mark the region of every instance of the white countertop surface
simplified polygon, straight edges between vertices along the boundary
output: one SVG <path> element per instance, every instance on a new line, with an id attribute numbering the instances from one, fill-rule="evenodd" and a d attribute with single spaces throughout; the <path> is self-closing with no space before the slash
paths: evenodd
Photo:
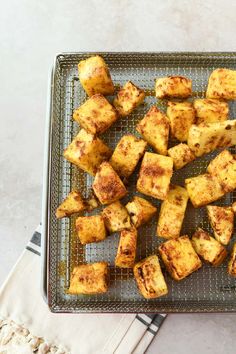
<path id="1" fill-rule="evenodd" d="M 66 0 L 62 1 L 50 0 L 9 0 L 1 3 L 0 20 L 0 102 L 1 114 L 0 145 L 1 149 L 0 200 L 0 224 L 1 246 L 0 285 L 11 269 L 40 220 L 41 208 L 43 153 L 44 134 L 48 73 L 56 53 L 67 51 L 236 51 L 235 35 L 236 27 L 236 2 L 232 0 L 198 0 L 194 1 L 186 0 L 145 1 L 123 0 Z M 149 354 L 191 353 L 228 354 L 235 353 L 236 340 L 235 331 L 236 314 L 187 314 L 185 315 L 169 315 L 159 333 L 148 350 Z"/>

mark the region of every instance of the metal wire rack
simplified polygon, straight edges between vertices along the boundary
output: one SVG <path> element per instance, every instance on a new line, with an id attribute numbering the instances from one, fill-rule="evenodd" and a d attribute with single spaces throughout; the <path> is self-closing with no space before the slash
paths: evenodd
<path id="1" fill-rule="evenodd" d="M 72 118 L 72 111 L 84 102 L 86 97 L 78 79 L 77 62 L 95 53 L 64 53 L 56 57 L 52 78 L 49 125 L 49 142 L 47 148 L 48 167 L 46 173 L 47 187 L 44 194 L 44 221 L 45 259 L 43 271 L 44 289 L 50 309 L 55 312 L 206 312 L 236 311 L 236 280 L 227 275 L 226 263 L 217 268 L 206 265 L 186 279 L 178 283 L 171 279 L 164 270 L 169 290 L 168 296 L 152 300 L 146 300 L 139 295 L 133 277 L 132 270 L 114 268 L 114 261 L 118 244 L 118 234 L 111 235 L 103 242 L 82 247 L 75 233 L 75 217 L 56 220 L 55 210 L 72 188 L 79 188 L 83 195 L 87 196 L 91 188 L 93 178 L 82 172 L 63 158 L 63 150 L 72 140 L 80 128 Z M 114 83 L 118 87 L 129 80 L 146 90 L 147 95 L 144 103 L 129 116 L 118 120 L 101 138 L 113 149 L 124 133 L 130 132 L 136 134 L 135 125 L 144 115 L 152 104 L 156 104 L 163 111 L 166 107 L 166 101 L 156 101 L 153 92 L 155 78 L 168 75 L 185 75 L 193 80 L 194 97 L 204 97 L 209 74 L 217 67 L 224 67 L 236 69 L 236 53 L 97 53 L 102 55 L 109 66 Z M 109 291 L 105 294 L 89 296 L 67 295 L 70 274 L 74 266 L 82 263 L 99 261 L 106 260 L 110 265 Z M 157 252 L 157 246 L 164 241 L 156 236 L 156 227 L 157 217 L 139 229 L 137 260 Z M 194 209 L 189 202 L 181 234 L 191 235 L 198 226 L 211 232 L 205 208 Z M 172 182 L 183 186 L 185 177 L 204 173 L 209 162 L 218 152 L 214 152 L 196 160 L 174 174 Z M 137 193 L 135 187 L 137 176 L 134 172 L 129 185 L 129 195 L 122 201 L 127 202 Z M 227 195 L 215 204 L 220 205 L 229 205 L 236 200 L 234 192 Z M 230 107 L 230 117 L 236 117 L 236 102 L 231 102 Z M 157 199 L 146 198 L 159 208 L 160 203 Z M 170 147 L 177 142 L 171 141 Z M 229 246 L 231 248 L 234 237 Z"/>

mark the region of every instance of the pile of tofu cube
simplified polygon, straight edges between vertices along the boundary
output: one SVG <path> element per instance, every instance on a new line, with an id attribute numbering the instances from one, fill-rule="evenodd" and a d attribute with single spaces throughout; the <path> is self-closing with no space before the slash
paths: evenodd
<path id="1" fill-rule="evenodd" d="M 233 233 L 234 217 L 236 205 L 222 206 L 208 205 L 236 189 L 236 156 L 232 155 L 226 148 L 236 144 L 236 120 L 229 119 L 228 100 L 236 99 L 236 71 L 223 68 L 216 69 L 210 74 L 205 99 L 195 99 L 193 103 L 187 100 L 192 94 L 192 80 L 182 76 L 171 76 L 155 79 L 155 94 L 158 100 L 168 99 L 167 112 L 162 112 L 154 104 L 136 126 L 138 137 L 128 133 L 124 134 L 113 151 L 99 138 L 99 134 L 103 133 L 122 116 L 129 120 L 129 115 L 145 100 L 145 91 L 129 81 L 115 93 L 115 88 L 107 65 L 101 56 L 96 55 L 81 61 L 78 65 L 80 83 L 89 98 L 73 112 L 73 119 L 79 123 L 81 130 L 64 152 L 65 159 L 87 173 L 94 177 L 92 188 L 94 195 L 85 200 L 79 190 L 72 190 L 55 212 L 58 219 L 79 213 L 76 222 L 76 232 L 82 245 L 95 242 L 101 242 L 111 233 L 120 232 L 120 238 L 114 265 L 121 268 L 132 268 L 139 291 L 147 299 L 163 296 L 169 292 L 160 265 L 158 255 L 153 254 L 136 263 L 138 227 L 150 221 L 158 209 L 143 197 L 136 196 L 125 205 L 119 200 L 128 194 L 129 179 L 141 159 L 141 165 L 138 175 L 136 187 L 139 193 L 162 201 L 156 231 L 157 236 L 167 240 L 158 247 L 159 254 L 170 276 L 176 281 L 180 281 L 202 267 L 202 260 L 218 267 L 225 259 L 227 254 L 225 246 L 229 243 Z M 83 264 L 73 268 L 68 294 L 95 294 L 109 291 L 108 277 L 109 267 L 105 260 L 102 262 Z M 189 176 L 185 181 L 185 187 L 171 184 L 171 180 L 174 170 L 180 169 L 197 158 L 220 148 L 224 148 L 209 164 L 205 173 L 194 177 Z M 189 199 L 195 208 L 205 206 L 213 232 L 213 236 L 199 227 L 192 236 L 181 235 L 181 229 Z M 236 242 L 233 247 L 228 265 L 228 273 L 236 277 Z M 102 205 L 105 206 L 100 214 L 83 216 L 82 212 L 88 212 Z M 170 135 L 180 142 L 168 150 L 168 141 Z M 105 97 L 116 94 L 112 103 Z M 148 145 L 152 148 L 152 152 L 146 151 Z"/>

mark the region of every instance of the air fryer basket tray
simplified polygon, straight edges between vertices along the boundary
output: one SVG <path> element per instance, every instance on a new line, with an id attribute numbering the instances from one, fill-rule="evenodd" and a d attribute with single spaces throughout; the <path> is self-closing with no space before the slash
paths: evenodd
<path id="1" fill-rule="evenodd" d="M 55 210 L 71 189 L 78 188 L 85 197 L 89 194 L 93 178 L 72 165 L 63 158 L 63 151 L 79 130 L 79 126 L 72 118 L 72 111 L 86 100 L 86 95 L 78 79 L 77 63 L 95 53 L 64 53 L 56 57 L 51 79 L 46 152 L 43 211 L 43 230 L 44 246 L 43 269 L 43 290 L 50 309 L 55 312 L 231 312 L 236 310 L 236 280 L 227 275 L 227 262 L 217 268 L 205 264 L 200 270 L 180 282 L 173 281 L 164 269 L 170 294 L 159 299 L 147 300 L 140 296 L 133 278 L 132 270 L 115 268 L 114 263 L 119 238 L 118 234 L 111 235 L 103 242 L 90 244 L 83 247 L 79 242 L 75 234 L 75 217 L 67 218 L 58 221 L 55 216 Z M 204 97 L 209 74 L 216 68 L 221 67 L 236 69 L 236 53 L 97 53 L 103 56 L 108 65 L 116 88 L 122 85 L 129 79 L 146 91 L 146 101 L 128 117 L 119 119 L 101 138 L 113 149 L 121 136 L 128 132 L 138 135 L 135 130 L 136 123 L 143 117 L 151 105 L 156 104 L 160 109 L 165 110 L 167 101 L 157 101 L 154 95 L 154 78 L 168 75 L 185 75 L 193 80 L 194 97 Z M 95 262 L 105 260 L 110 263 L 109 290 L 106 294 L 87 296 L 77 296 L 67 294 L 71 272 L 74 266 L 87 262 Z M 164 240 L 156 237 L 156 216 L 149 223 L 139 229 L 137 260 L 157 252 L 157 247 Z M 205 208 L 194 209 L 189 201 L 181 234 L 191 235 L 198 226 L 211 231 Z M 209 162 L 220 151 L 216 151 L 196 160 L 173 174 L 172 183 L 184 185 L 184 178 L 204 173 Z M 122 201 L 126 202 L 136 194 L 135 185 L 138 173 L 134 173 L 130 181 L 129 195 Z M 229 205 L 236 200 L 235 193 L 230 193 L 214 204 L 219 205 Z M 236 102 L 230 102 L 230 117 L 236 117 Z M 159 208 L 160 203 L 157 199 L 146 198 Z M 235 240 L 234 236 L 228 248 L 230 249 Z M 170 147 L 178 142 L 170 141 Z M 234 147 L 231 151 L 236 152 Z"/>

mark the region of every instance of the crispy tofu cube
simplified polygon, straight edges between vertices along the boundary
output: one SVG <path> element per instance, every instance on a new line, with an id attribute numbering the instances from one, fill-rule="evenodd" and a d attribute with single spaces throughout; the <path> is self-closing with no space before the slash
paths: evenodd
<path id="1" fill-rule="evenodd" d="M 224 192 L 221 186 L 221 185 L 216 177 L 209 174 L 203 174 L 195 177 L 187 178 L 185 181 L 186 188 L 189 195 L 189 197 L 192 203 L 195 208 L 209 204 L 221 198 L 224 194 Z"/>
<path id="2" fill-rule="evenodd" d="M 82 294 L 92 294 L 103 293 L 107 292 L 108 288 L 107 282 L 108 272 L 108 266 L 107 262 L 96 262 L 98 263 L 86 264 L 80 265 L 74 268 L 71 275 L 70 284 L 69 288 L 68 293 L 73 295 Z"/>
<path id="3" fill-rule="evenodd" d="M 90 98 L 83 104 L 79 108 L 74 111 L 73 116 L 74 120 L 78 122 L 82 128 L 83 128 L 87 131 L 92 134 L 99 134 L 104 132 L 117 120 L 118 116 L 116 111 L 114 108 L 103 95 L 99 94 L 95 94 Z"/>
<path id="4" fill-rule="evenodd" d="M 234 243 L 231 253 L 230 258 L 228 265 L 228 273 L 232 276 L 236 277 L 236 243 Z"/>
<path id="5" fill-rule="evenodd" d="M 227 255 L 227 251 L 226 250 L 217 240 L 212 237 L 205 231 L 200 228 L 198 228 L 198 229 L 194 234 L 192 238 L 192 244 L 194 248 L 198 255 L 204 259 L 207 262 L 213 265 L 214 266 L 218 266 L 223 262 Z"/>
<path id="6" fill-rule="evenodd" d="M 133 228 L 122 230 L 120 236 L 119 244 L 116 257 L 115 260 L 115 265 L 116 267 L 125 268 L 133 268 L 135 261 L 136 254 L 137 238 L 137 231 L 135 227 L 131 227 Z"/>
<path id="7" fill-rule="evenodd" d="M 145 95 L 144 91 L 136 86 L 130 81 L 128 81 L 118 92 L 116 98 L 115 98 L 113 103 L 120 116 L 126 116 L 130 114 L 134 109 L 142 103 L 145 97 Z"/>
<path id="8" fill-rule="evenodd" d="M 109 205 L 104 209 L 103 210 L 102 214 L 105 224 L 106 228 L 108 229 L 110 233 L 115 232 L 121 231 L 121 230 L 130 228 L 131 226 L 130 217 L 127 210 L 120 202 L 121 201 L 116 201 Z"/>
<path id="9" fill-rule="evenodd" d="M 105 239 L 106 237 L 106 231 L 104 221 L 101 215 L 91 215 L 93 216 L 88 216 L 78 217 L 76 220 L 76 228 L 77 234 L 80 240 L 81 244 L 85 245 L 86 244 L 95 242 L 99 242 Z"/>
<path id="10" fill-rule="evenodd" d="M 135 196 L 132 201 L 127 204 L 126 207 L 130 215 L 133 225 L 137 228 L 142 225 L 148 222 L 154 215 L 157 211 L 157 208 L 155 207 L 149 202 L 143 198 Z"/>
<path id="11" fill-rule="evenodd" d="M 176 170 L 179 169 L 180 169 L 186 165 L 187 164 L 191 162 L 196 158 L 194 154 L 191 150 L 187 144 L 185 144 L 181 143 L 169 149 L 168 150 L 168 156 L 169 156 L 173 159 L 173 163 Z"/>
<path id="12" fill-rule="evenodd" d="M 181 76 L 167 76 L 169 77 L 159 78 L 156 79 L 155 88 L 156 97 L 161 99 L 170 97 L 177 98 L 186 98 L 192 95 L 192 81 L 189 79 L 185 77 Z"/>
<path id="13" fill-rule="evenodd" d="M 156 106 L 152 106 L 148 112 L 142 120 L 138 124 L 136 129 L 150 145 L 154 148 L 156 152 L 163 155 L 167 154 L 168 141 L 169 135 L 169 121 L 165 114 L 162 113 Z"/>
<path id="14" fill-rule="evenodd" d="M 138 179 L 137 184 L 137 189 L 139 192 L 158 199 L 164 200 L 166 197 L 169 190 L 170 179 L 171 179 L 173 172 L 173 162 L 172 158 L 166 156 L 160 155 L 154 153 L 146 152 L 142 161 Z"/>
<path id="15" fill-rule="evenodd" d="M 197 123 L 195 124 L 221 122 L 227 120 L 228 116 L 229 110 L 228 104 L 224 101 L 219 100 L 215 99 L 196 99 L 193 104 L 195 109 L 197 119 Z"/>
<path id="16" fill-rule="evenodd" d="M 78 65 L 79 78 L 82 85 L 88 96 L 92 96 L 95 94 L 100 93 L 104 95 L 112 95 L 115 90 L 113 83 L 111 79 L 110 73 L 107 65 L 102 57 L 98 55 L 96 55 L 84 60 L 80 61 Z"/>
<path id="17" fill-rule="evenodd" d="M 159 251 L 163 261 L 168 271 L 172 278 L 178 281 L 183 279 L 189 275 L 193 272 L 199 269 L 202 265 L 202 263 L 194 249 L 188 236 L 182 236 L 175 239 L 171 239 L 163 243 L 159 247 Z"/>
<path id="18" fill-rule="evenodd" d="M 236 120 L 226 120 L 228 121 L 214 123 L 202 124 L 198 126 L 196 125 L 192 125 L 189 131 L 188 141 L 188 145 L 197 157 L 201 156 L 210 152 L 218 148 L 229 147 L 236 144 Z"/>
<path id="19" fill-rule="evenodd" d="M 157 226 L 157 236 L 165 238 L 174 238 L 179 237 L 183 222 L 188 200 L 188 194 L 185 188 L 175 185 L 171 185 L 166 199 L 162 203 Z"/>
<path id="20" fill-rule="evenodd" d="M 56 216 L 57 218 L 61 218 L 69 216 L 75 213 L 81 212 L 82 211 L 86 209 L 86 204 L 85 204 L 81 195 L 78 191 L 71 191 L 66 198 L 60 205 L 57 209 L 56 212 Z"/>
<path id="21" fill-rule="evenodd" d="M 122 179 L 127 180 L 134 170 L 139 160 L 144 154 L 147 143 L 143 140 L 136 137 L 130 134 L 126 134 L 121 138 L 116 147 L 110 159 L 110 163 L 113 168 L 119 175 Z"/>
<path id="22" fill-rule="evenodd" d="M 232 207 L 223 207 L 215 206 L 209 205 L 211 206 L 207 206 L 207 211 L 208 215 L 216 240 L 220 242 L 221 244 L 226 245 L 228 244 L 232 236 L 234 224 L 234 213 Z"/>
<path id="23" fill-rule="evenodd" d="M 93 184 L 93 188 L 94 192 L 101 204 L 109 204 L 116 201 L 120 199 L 126 195 L 127 191 L 124 185 L 118 175 L 114 170 L 111 165 L 107 162 L 103 162 L 100 166 L 95 176 Z"/>
<path id="24" fill-rule="evenodd" d="M 209 173 L 217 177 L 225 193 L 233 191 L 236 187 L 236 156 L 231 154 L 228 150 L 224 150 L 213 159 L 210 163 L 207 168 L 208 173 Z"/>
<path id="25" fill-rule="evenodd" d="M 67 148 L 64 151 L 64 157 L 70 162 L 78 166 L 78 167 L 92 175 L 95 175 L 98 168 L 103 161 L 109 159 L 112 153 L 111 149 L 100 139 L 82 129 Z"/>
<path id="26" fill-rule="evenodd" d="M 235 201 L 232 205 L 233 212 L 236 214 L 236 203 Z"/>
<path id="27" fill-rule="evenodd" d="M 162 272 L 158 258 L 155 254 L 148 257 L 135 264 L 134 269 L 134 276 L 139 290 L 142 296 L 147 299 L 156 298 L 166 295 L 168 293 L 168 289 Z"/>
<path id="28" fill-rule="evenodd" d="M 207 90 L 206 95 L 207 98 L 224 99 L 230 100 L 232 99 L 236 99 L 236 71 L 234 70 L 227 69 L 223 68 L 219 68 L 219 69 L 214 70 L 211 74 L 209 78 Z"/>
<path id="29" fill-rule="evenodd" d="M 167 116 L 169 120 L 170 124 L 171 131 L 171 135 L 177 139 L 182 142 L 187 141 L 188 137 L 189 130 L 191 126 L 191 125 L 195 123 L 195 111 L 191 102 L 168 102 L 167 112 Z"/>

